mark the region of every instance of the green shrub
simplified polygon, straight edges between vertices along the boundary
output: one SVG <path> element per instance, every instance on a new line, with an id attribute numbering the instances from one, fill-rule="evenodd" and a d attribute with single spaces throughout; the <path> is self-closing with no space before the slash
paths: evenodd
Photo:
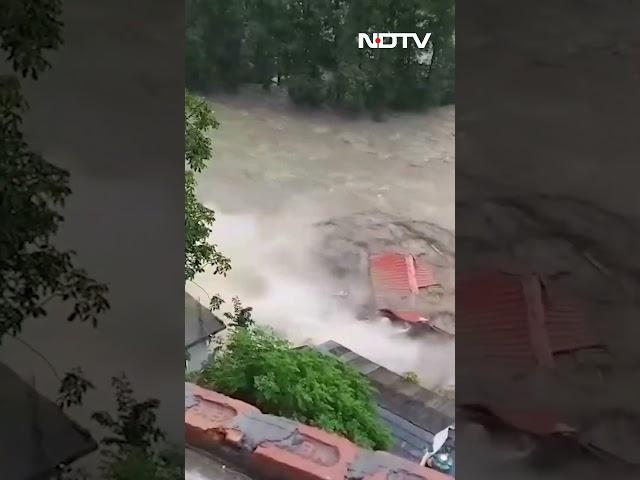
<path id="1" fill-rule="evenodd" d="M 411 371 L 405 373 L 403 377 L 405 381 L 418 385 L 420 385 L 419 377 L 418 376 L 415 372 Z"/>
<path id="2" fill-rule="evenodd" d="M 366 379 L 358 372 L 334 358 L 311 349 L 292 349 L 289 343 L 264 330 L 238 328 L 231 335 L 225 349 L 203 370 L 199 384 L 255 405 L 264 412 L 293 419 L 300 422 L 342 435 L 365 448 L 387 449 L 392 441 L 388 432 L 379 421 L 371 387 Z"/>
<path id="3" fill-rule="evenodd" d="M 315 78 L 311 76 L 302 74 L 293 76 L 287 80 L 288 93 L 293 102 L 299 105 L 318 106 L 322 104 L 325 100 L 325 85 L 321 78 Z"/>

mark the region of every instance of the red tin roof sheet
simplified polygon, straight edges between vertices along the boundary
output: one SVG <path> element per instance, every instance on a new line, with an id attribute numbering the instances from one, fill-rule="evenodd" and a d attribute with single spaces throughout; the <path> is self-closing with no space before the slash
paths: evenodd
<path id="1" fill-rule="evenodd" d="M 410 295 L 418 292 L 418 286 L 415 269 L 415 261 L 413 256 L 409 255 L 394 253 L 384 253 L 370 256 L 370 272 L 374 290 L 376 294 L 383 294 L 396 293 L 399 295 Z"/>
<path id="2" fill-rule="evenodd" d="M 554 353 L 558 353 L 580 349 L 594 347 L 599 345 L 599 343 L 593 334 L 586 327 L 580 314 L 580 308 L 578 304 L 569 300 L 557 299 L 553 299 L 547 304 L 546 319 L 552 350 Z"/>
<path id="3" fill-rule="evenodd" d="M 546 290 L 540 277 L 536 275 L 513 275 L 500 272 L 481 272 L 461 277 L 456 287 L 456 334 L 468 336 L 468 340 L 463 340 L 468 354 L 509 361 L 514 366 L 537 364 L 552 367 L 555 354 L 599 345 L 588 329 L 583 314 L 577 303 L 552 297 Z"/>
<path id="4" fill-rule="evenodd" d="M 429 265 L 415 258 L 415 270 L 416 282 L 419 288 L 425 288 L 433 285 L 437 283 L 434 279 L 432 271 Z"/>
<path id="5" fill-rule="evenodd" d="M 399 320 L 404 321 L 408 323 L 425 323 L 429 321 L 426 317 L 415 311 L 390 310 L 385 311 L 385 309 L 382 309 L 382 312 L 387 313 L 387 312 L 391 315 L 395 317 Z"/>
<path id="6" fill-rule="evenodd" d="M 414 309 L 415 296 L 419 294 L 421 289 L 435 284 L 432 272 L 428 265 L 417 261 L 411 254 L 407 254 L 392 252 L 370 255 L 370 276 L 376 304 L 379 310 L 388 312 L 398 319 L 411 323 L 422 323 L 427 322 L 426 316 Z"/>

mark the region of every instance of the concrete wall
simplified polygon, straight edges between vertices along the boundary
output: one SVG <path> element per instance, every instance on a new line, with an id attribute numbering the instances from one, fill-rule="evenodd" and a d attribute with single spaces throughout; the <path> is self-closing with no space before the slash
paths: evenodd
<path id="1" fill-rule="evenodd" d="M 263 414 L 254 406 L 190 384 L 185 384 L 185 425 L 186 441 L 189 446 L 210 453 L 262 480 L 454 480 L 452 477 L 384 452 L 375 452 L 362 449 L 342 437 L 283 418 Z"/>
<path id="2" fill-rule="evenodd" d="M 189 355 L 189 359 L 187 363 L 187 372 L 191 372 L 200 370 L 208 360 L 212 352 L 210 348 L 207 345 L 207 341 L 202 342 L 194 345 L 188 349 Z"/>

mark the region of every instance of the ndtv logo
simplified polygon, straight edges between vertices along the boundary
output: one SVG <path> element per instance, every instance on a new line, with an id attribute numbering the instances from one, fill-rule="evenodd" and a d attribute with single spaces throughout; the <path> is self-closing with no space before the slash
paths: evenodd
<path id="1" fill-rule="evenodd" d="M 398 39 L 402 39 L 402 48 L 408 49 L 409 39 L 413 39 L 416 46 L 421 49 L 426 48 L 432 33 L 426 33 L 421 41 L 417 33 L 376 33 L 370 34 L 362 33 L 358 33 L 358 48 L 361 49 L 365 48 L 365 42 L 369 48 L 383 48 L 387 49 L 396 48 L 398 45 Z M 385 42 L 386 38 L 390 40 L 390 42 Z"/>

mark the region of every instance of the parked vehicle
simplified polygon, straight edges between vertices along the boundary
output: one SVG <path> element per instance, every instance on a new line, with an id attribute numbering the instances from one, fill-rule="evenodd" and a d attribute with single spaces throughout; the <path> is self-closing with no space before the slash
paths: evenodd
<path id="1" fill-rule="evenodd" d="M 452 434 L 455 430 L 455 426 L 450 426 L 434 435 L 431 447 L 427 449 L 421 461 L 421 465 L 426 466 L 452 476 L 455 476 L 455 451 L 454 444 L 455 440 Z"/>

